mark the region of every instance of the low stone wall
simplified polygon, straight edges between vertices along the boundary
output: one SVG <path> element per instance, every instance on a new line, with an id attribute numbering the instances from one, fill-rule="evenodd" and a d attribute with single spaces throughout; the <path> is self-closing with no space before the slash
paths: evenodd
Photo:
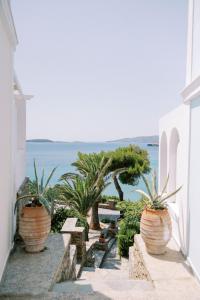
<path id="1" fill-rule="evenodd" d="M 115 210 L 116 208 L 116 201 L 111 199 L 112 200 L 109 200 L 105 203 L 99 203 L 99 208 L 110 209 L 111 210 Z"/>
<path id="2" fill-rule="evenodd" d="M 67 218 L 61 230 L 62 235 L 63 234 L 67 233 L 71 235 L 71 243 L 72 245 L 76 245 L 77 251 L 77 260 L 82 263 L 84 263 L 86 254 L 86 246 L 85 235 L 85 231 L 84 227 L 76 227 L 76 224 L 78 219 L 76 218 Z"/>
<path id="3" fill-rule="evenodd" d="M 143 263 L 142 259 L 140 255 L 139 249 L 137 249 L 137 245 L 135 243 L 134 246 L 130 247 L 129 250 L 129 277 L 130 279 L 139 280 L 150 280 L 150 278 L 146 269 Z"/>

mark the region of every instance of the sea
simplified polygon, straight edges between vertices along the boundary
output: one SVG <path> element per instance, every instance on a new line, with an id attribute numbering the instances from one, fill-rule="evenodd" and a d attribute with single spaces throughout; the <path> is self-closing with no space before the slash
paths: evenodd
<path id="1" fill-rule="evenodd" d="M 113 150 L 119 147 L 124 147 L 129 145 L 131 143 L 119 142 L 89 143 L 75 142 L 69 143 L 65 142 L 27 142 L 27 151 L 26 172 L 27 176 L 33 179 L 34 177 L 33 161 L 36 160 L 37 168 L 40 177 L 41 175 L 43 167 L 47 176 L 55 166 L 56 167 L 56 171 L 50 183 L 52 185 L 58 183 L 61 175 L 67 172 L 74 172 L 75 168 L 71 164 L 76 160 L 78 152 L 89 153 Z M 145 189 L 144 183 L 141 179 L 137 186 L 124 185 L 120 184 L 124 193 L 124 199 L 134 201 L 140 198 L 139 194 L 135 192 L 135 189 Z M 157 171 L 158 167 L 158 147 L 153 146 L 149 146 L 145 143 L 137 143 L 137 145 L 147 150 L 149 154 L 149 157 L 151 165 L 151 169 Z M 118 196 L 115 188 L 113 183 L 111 183 L 104 192 L 104 194 L 109 195 L 114 195 Z"/>

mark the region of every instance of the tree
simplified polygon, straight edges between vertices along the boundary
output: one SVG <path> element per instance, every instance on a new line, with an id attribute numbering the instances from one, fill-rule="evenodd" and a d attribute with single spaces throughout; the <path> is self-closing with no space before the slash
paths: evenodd
<path id="1" fill-rule="evenodd" d="M 111 164 L 108 170 L 109 172 L 113 172 L 113 180 L 121 202 L 123 199 L 123 192 L 119 182 L 123 184 L 134 185 L 138 184 L 141 174 L 150 172 L 150 162 L 148 156 L 148 152 L 138 146 L 134 145 L 130 145 L 127 147 L 120 147 L 113 151 L 110 151 L 104 154 L 108 159 L 112 158 Z"/>
<path id="2" fill-rule="evenodd" d="M 61 178 L 64 183 L 60 186 L 61 198 L 62 200 L 66 201 L 67 204 L 75 210 L 82 216 L 87 217 L 88 212 L 92 207 L 92 211 L 90 228 L 96 229 L 100 227 L 99 223 L 98 212 L 98 202 L 103 191 L 109 184 L 108 180 L 104 179 L 107 170 L 111 163 L 111 159 L 100 158 L 94 155 L 94 157 L 82 156 L 80 153 L 79 162 L 72 164 L 76 166 L 80 174 L 72 173 L 68 173 L 64 174 Z"/>
<path id="3" fill-rule="evenodd" d="M 108 180 L 109 180 L 109 176 L 105 176 L 108 174 L 108 169 L 111 163 L 112 159 L 110 158 L 105 158 L 103 154 L 91 153 L 93 154 L 86 154 L 78 152 L 78 160 L 72 164 L 72 165 L 76 167 L 79 172 L 86 178 L 90 178 L 91 185 L 95 182 L 96 186 L 102 191 L 104 190 L 109 183 Z M 99 217 L 98 212 L 98 206 L 101 194 L 100 194 L 98 198 L 93 204 L 91 208 L 91 213 L 90 228 L 95 230 L 100 229 Z"/>

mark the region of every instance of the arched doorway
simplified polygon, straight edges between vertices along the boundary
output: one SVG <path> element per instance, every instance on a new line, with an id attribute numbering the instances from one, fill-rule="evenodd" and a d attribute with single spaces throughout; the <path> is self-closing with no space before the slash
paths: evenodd
<path id="1" fill-rule="evenodd" d="M 178 167 L 177 169 L 178 160 L 179 144 L 180 140 L 178 130 L 175 128 L 173 128 L 171 132 L 170 142 L 169 153 L 169 192 L 170 192 L 174 191 L 177 187 L 178 179 Z M 176 201 L 176 195 L 174 195 L 171 199 L 172 203 Z"/>

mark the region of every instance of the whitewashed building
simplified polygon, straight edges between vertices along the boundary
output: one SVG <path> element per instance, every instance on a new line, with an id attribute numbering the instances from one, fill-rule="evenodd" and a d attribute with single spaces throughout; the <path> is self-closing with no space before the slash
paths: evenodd
<path id="1" fill-rule="evenodd" d="M 25 150 L 26 128 L 26 100 L 32 97 L 23 95 L 22 91 L 14 71 L 14 66 L 13 58 L 17 43 L 17 38 L 10 7 L 10 0 L 0 0 L 0 217 L 1 221 L 0 230 L 0 279 L 1 279 L 6 262 L 13 244 L 13 238 L 15 230 L 14 204 L 16 200 L 16 193 L 19 187 L 22 183 L 25 177 Z"/>
<path id="2" fill-rule="evenodd" d="M 168 188 L 169 192 L 182 185 L 182 190 L 177 194 L 169 205 L 172 218 L 173 228 L 173 235 L 193 269 L 196 275 L 200 280 L 200 240 L 199 236 L 200 224 L 200 0 L 189 0 L 188 13 L 188 37 L 187 52 L 186 85 L 182 93 L 183 102 L 180 106 L 166 115 L 160 120 L 159 131 L 160 141 L 159 170 L 159 183 L 161 189 L 168 173 L 170 177 Z"/>

